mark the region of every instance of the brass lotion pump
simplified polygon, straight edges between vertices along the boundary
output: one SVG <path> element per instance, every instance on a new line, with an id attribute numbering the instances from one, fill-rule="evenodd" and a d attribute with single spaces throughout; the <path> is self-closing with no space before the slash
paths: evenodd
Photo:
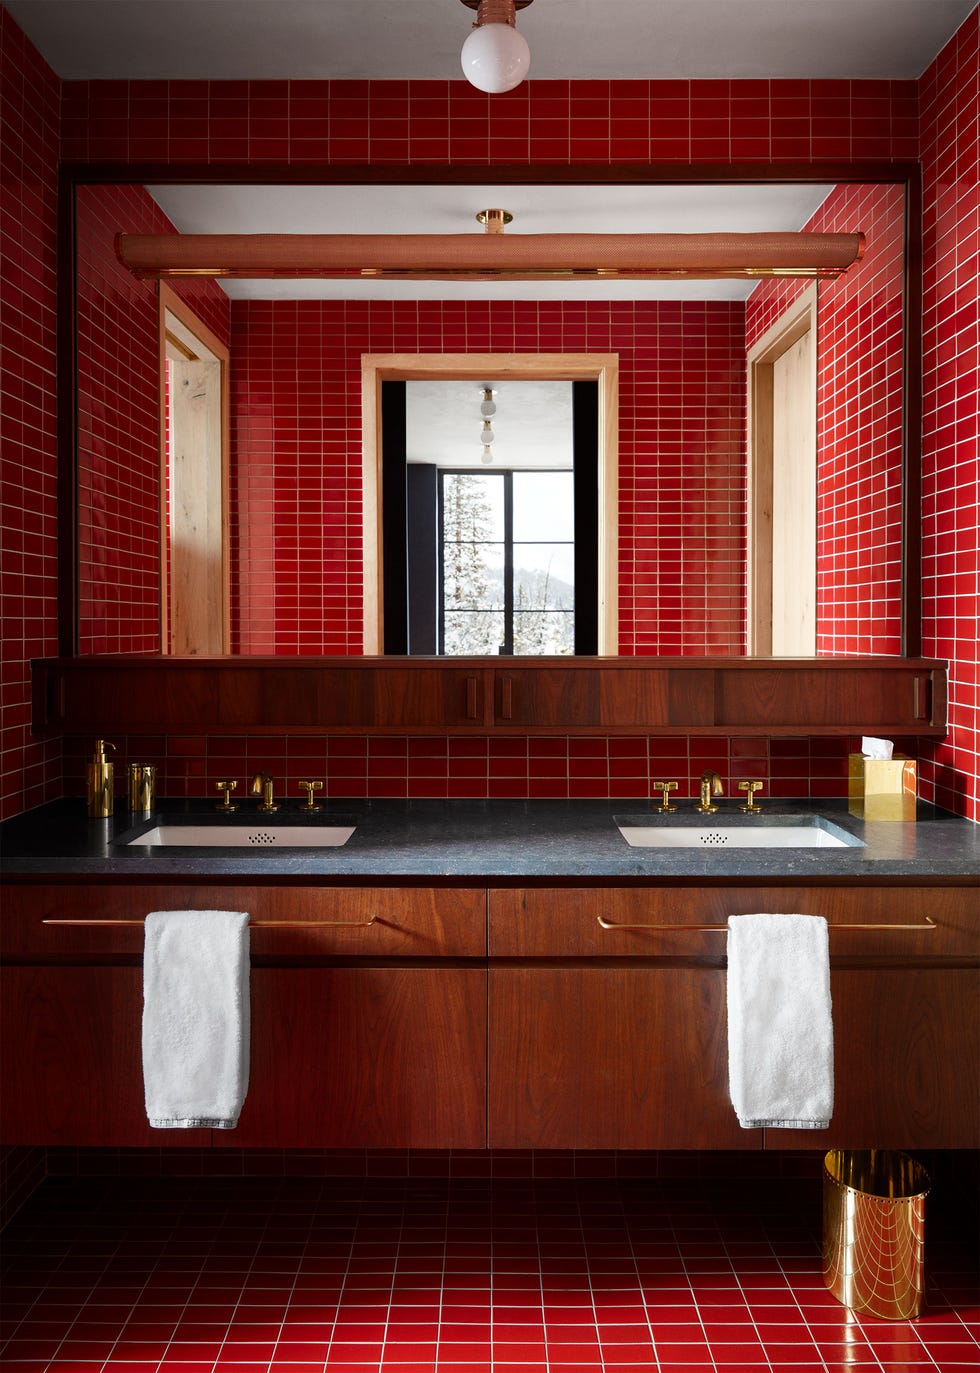
<path id="1" fill-rule="evenodd" d="M 114 745 L 98 738 L 95 742 L 94 758 L 87 764 L 87 809 L 89 818 L 108 818 L 114 813 L 114 763 L 106 757 L 106 749 L 115 749 Z"/>

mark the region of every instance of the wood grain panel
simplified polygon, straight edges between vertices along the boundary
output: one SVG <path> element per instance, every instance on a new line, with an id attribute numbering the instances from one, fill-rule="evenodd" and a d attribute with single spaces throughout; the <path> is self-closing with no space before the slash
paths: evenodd
<path id="1" fill-rule="evenodd" d="M 708 969 L 610 969 L 584 966 L 580 968 L 517 967 L 493 968 L 490 974 L 489 1140 L 491 1147 L 569 1149 L 760 1148 L 762 1132 L 741 1130 L 729 1102 L 727 1086 L 727 1040 L 724 973 Z"/>
<path id="2" fill-rule="evenodd" d="M 976 971 L 917 968 L 868 972 L 852 970 L 833 971 L 831 979 L 835 1051 L 835 1106 L 829 1130 L 818 1132 L 768 1129 L 764 1134 L 767 1149 L 839 1147 L 921 1149 L 976 1149 L 980 1144 L 980 983 Z"/>
<path id="3" fill-rule="evenodd" d="M 41 1145 L 194 1147 L 210 1142 L 210 1130 L 153 1131 L 147 1122 L 144 1105 L 141 1051 L 142 974 L 138 968 L 4 968 L 2 1005 L 0 1009 L 0 1101 L 3 1107 L 0 1134 L 4 1143 Z"/>
<path id="4" fill-rule="evenodd" d="M 236 1131 L 215 1133 L 217 1146 L 388 1148 L 485 1148 L 486 1133 L 486 975 L 482 969 L 261 969 L 252 972 L 252 1065 L 248 1096 Z"/>
<path id="5" fill-rule="evenodd" d="M 464 733 L 479 729 L 518 733 L 620 734 L 652 729 L 662 733 L 787 734 L 887 733 L 938 736 L 945 734 L 945 665 L 928 659 L 819 659 L 805 660 L 592 658 L 526 660 L 374 658 L 267 659 L 118 657 L 35 661 L 34 732 L 110 734 L 115 731 L 243 733 L 319 732 Z"/>
<path id="6" fill-rule="evenodd" d="M 0 924 L 0 949 L 4 958 L 55 960 L 143 955 L 143 929 L 44 925 L 44 918 L 143 920 L 149 911 L 165 909 L 209 910 L 226 909 L 247 911 L 252 919 L 298 922 L 309 928 L 259 928 L 249 932 L 252 957 L 301 956 L 354 956 L 391 958 L 484 957 L 486 953 L 486 894 L 483 888 L 369 888 L 314 886 L 119 883 L 90 885 L 58 884 L 6 886 L 3 920 Z M 327 920 L 343 922 L 337 925 L 318 924 Z"/>
<path id="7" fill-rule="evenodd" d="M 822 915 L 831 923 L 831 953 L 835 961 L 856 958 L 888 962 L 897 958 L 924 963 L 933 958 L 980 959 L 980 925 L 975 884 L 954 887 L 910 886 L 877 887 L 768 885 L 605 888 L 493 888 L 489 895 L 489 936 L 491 957 L 704 957 L 720 959 L 725 955 L 725 932 L 697 933 L 683 927 L 702 923 L 724 925 L 729 915 L 762 911 Z M 598 916 L 625 925 L 670 925 L 674 929 L 606 930 L 598 925 Z M 899 930 L 889 926 L 923 923 L 927 915 L 936 921 L 936 929 Z M 845 930 L 837 927 L 869 923 L 881 927 L 872 931 Z"/>

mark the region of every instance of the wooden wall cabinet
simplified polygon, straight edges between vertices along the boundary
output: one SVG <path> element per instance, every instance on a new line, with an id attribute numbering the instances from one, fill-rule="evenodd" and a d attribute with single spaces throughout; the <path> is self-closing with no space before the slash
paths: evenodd
<path id="1" fill-rule="evenodd" d="M 390 733 L 557 732 L 575 734 L 697 733 L 769 735 L 860 734 L 943 736 L 946 718 L 946 665 L 935 660 L 894 658 L 785 660 L 739 659 L 548 658 L 544 659 L 331 658 L 327 659 L 123 657 L 40 659 L 33 664 L 33 729 L 37 734 L 190 733 Z"/>

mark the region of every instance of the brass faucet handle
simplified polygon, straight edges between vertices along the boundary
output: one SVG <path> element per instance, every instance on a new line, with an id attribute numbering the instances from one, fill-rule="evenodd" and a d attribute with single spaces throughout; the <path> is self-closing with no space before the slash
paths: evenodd
<path id="1" fill-rule="evenodd" d="M 216 790 L 223 793 L 223 801 L 214 808 L 221 813 L 231 813 L 237 810 L 237 805 L 232 804 L 230 800 L 230 792 L 237 788 L 237 780 L 229 781 L 218 781 L 214 784 Z"/>
<path id="2" fill-rule="evenodd" d="M 753 780 L 755 781 L 742 781 L 738 783 L 738 789 L 747 793 L 746 803 L 739 807 L 740 811 L 753 814 L 761 814 L 761 808 L 755 804 L 755 793 L 763 788 L 763 781 Z"/>
<path id="3" fill-rule="evenodd" d="M 658 812 L 664 814 L 677 812 L 677 806 L 670 803 L 670 792 L 678 790 L 678 783 L 675 781 L 668 782 L 664 781 L 653 781 L 653 790 L 662 792 L 661 803 L 657 808 Z"/>
<path id="4" fill-rule="evenodd" d="M 307 799 L 305 804 L 302 809 L 308 811 L 319 811 L 323 809 L 322 804 L 314 803 L 313 797 L 315 792 L 323 789 L 324 783 L 321 781 L 299 781 L 298 785 L 301 790 L 305 790 L 307 794 Z"/>

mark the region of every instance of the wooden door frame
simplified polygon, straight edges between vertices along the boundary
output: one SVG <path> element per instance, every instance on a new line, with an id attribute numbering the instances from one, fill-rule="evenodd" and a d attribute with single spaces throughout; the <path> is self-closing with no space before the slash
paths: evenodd
<path id="1" fill-rule="evenodd" d="M 166 495 L 168 487 L 168 417 L 164 403 L 168 313 L 214 357 L 220 365 L 221 387 L 220 403 L 221 415 L 220 451 L 208 455 L 210 460 L 217 458 L 220 464 L 222 518 L 221 523 L 221 653 L 230 653 L 230 550 L 229 527 L 230 411 L 230 351 L 173 289 L 161 280 L 159 284 L 159 370 L 161 403 L 159 409 L 160 486 L 160 633 L 161 654 L 170 653 L 170 584 L 168 558 L 168 512 Z"/>
<path id="2" fill-rule="evenodd" d="M 384 641 L 381 437 L 381 384 L 387 380 L 471 380 L 482 384 L 488 376 L 503 380 L 594 380 L 599 387 L 598 524 L 598 654 L 618 655 L 618 424 L 619 354 L 576 354 L 468 353 L 464 354 L 362 354 L 363 530 L 363 652 L 367 655 L 382 654 Z"/>
<path id="3" fill-rule="evenodd" d="M 747 475 L 748 491 L 746 560 L 747 564 L 747 638 L 746 651 L 749 656 L 772 656 L 772 517 L 773 495 L 773 367 L 778 358 L 809 332 L 812 341 L 811 360 L 814 403 L 814 432 L 816 428 L 818 298 L 817 283 L 813 281 L 793 302 L 747 352 Z"/>

